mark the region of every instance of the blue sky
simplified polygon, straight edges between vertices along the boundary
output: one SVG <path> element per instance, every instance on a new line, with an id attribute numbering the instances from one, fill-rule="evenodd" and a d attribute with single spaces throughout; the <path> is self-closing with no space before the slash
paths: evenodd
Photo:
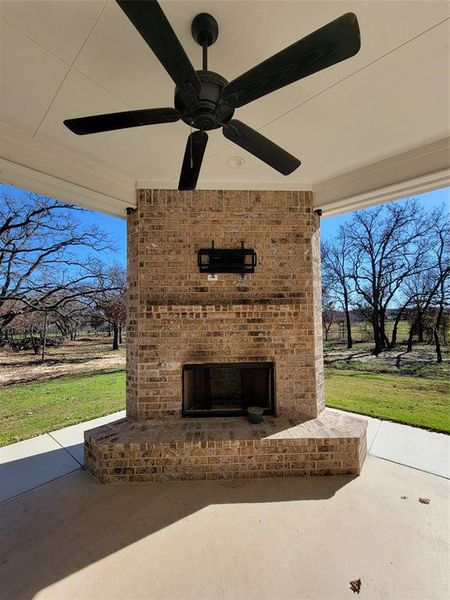
<path id="1" fill-rule="evenodd" d="M 427 193 L 413 196 L 413 197 L 425 207 L 433 208 L 445 204 L 448 211 L 450 207 L 450 188 L 445 188 Z M 345 214 L 321 219 L 321 239 L 331 241 L 337 233 L 339 226 L 343 224 L 351 218 L 353 212 L 350 212 Z M 396 202 L 403 202 L 404 200 L 397 200 Z"/>
<path id="2" fill-rule="evenodd" d="M 109 263 L 117 263 L 126 266 L 126 220 L 86 210 L 77 214 L 77 219 L 83 224 L 87 226 L 96 226 L 104 231 L 108 233 L 117 250 L 109 256 L 103 256 L 102 259 Z M 29 192 L 3 183 L 0 187 L 0 193 L 12 196 L 21 196 L 31 193 Z"/>
<path id="3" fill-rule="evenodd" d="M 87 225 L 95 225 L 107 232 L 110 236 L 117 248 L 116 252 L 108 258 L 104 257 L 108 262 L 114 263 L 126 264 L 126 221 L 124 220 L 98 213 L 87 211 L 78 214 L 79 221 Z M 423 194 L 414 196 L 418 201 L 422 203 L 427 207 L 435 207 L 444 204 L 450 209 L 450 188 L 446 188 Z M 321 237 L 325 240 L 332 240 L 337 233 L 339 226 L 351 218 L 352 213 L 345 213 L 347 214 L 322 219 L 321 226 Z M 21 195 L 26 194 L 29 192 L 4 184 L 1 187 L 1 191 L 10 195 Z M 402 202 L 401 199 L 396 202 Z"/>

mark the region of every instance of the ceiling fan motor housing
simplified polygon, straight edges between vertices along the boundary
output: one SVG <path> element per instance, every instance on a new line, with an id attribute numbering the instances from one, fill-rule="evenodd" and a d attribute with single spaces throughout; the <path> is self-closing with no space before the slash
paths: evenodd
<path id="1" fill-rule="evenodd" d="M 175 108 L 180 111 L 182 120 L 190 126 L 205 131 L 219 128 L 231 119 L 234 113 L 234 109 L 225 103 L 221 103 L 222 89 L 229 82 L 219 74 L 208 70 L 200 70 L 196 72 L 201 82 L 202 86 L 197 99 L 195 99 L 177 86 L 175 90 Z"/>

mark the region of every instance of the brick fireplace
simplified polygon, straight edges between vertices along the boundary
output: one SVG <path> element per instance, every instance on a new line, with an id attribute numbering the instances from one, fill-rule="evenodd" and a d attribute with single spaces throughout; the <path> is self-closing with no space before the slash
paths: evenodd
<path id="1" fill-rule="evenodd" d="M 312 192 L 208 191 L 138 190 L 137 207 L 128 217 L 127 419 L 86 432 L 85 465 L 100 481 L 107 482 L 282 476 L 320 474 L 358 474 L 366 453 L 365 422 L 324 409 L 321 307 L 319 217 L 314 213 Z M 244 275 L 238 272 L 211 274 L 202 272 L 199 250 L 213 248 L 234 249 L 251 248 L 255 255 L 254 272 Z M 255 426 L 246 422 L 245 411 L 249 405 L 264 407 L 264 422 Z"/>

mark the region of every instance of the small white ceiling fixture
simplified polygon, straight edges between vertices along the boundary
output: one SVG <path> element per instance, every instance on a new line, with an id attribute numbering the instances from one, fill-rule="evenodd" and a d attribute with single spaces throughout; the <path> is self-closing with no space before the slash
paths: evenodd
<path id="1" fill-rule="evenodd" d="M 238 156 L 234 156 L 229 158 L 228 158 L 226 162 L 227 166 L 234 169 L 237 168 L 241 167 L 245 164 L 245 160 L 242 158 Z"/>

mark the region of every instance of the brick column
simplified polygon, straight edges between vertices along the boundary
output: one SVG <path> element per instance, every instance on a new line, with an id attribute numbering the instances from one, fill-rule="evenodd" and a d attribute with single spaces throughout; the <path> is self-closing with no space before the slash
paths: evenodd
<path id="1" fill-rule="evenodd" d="M 128 218 L 128 268 L 129 280 L 127 373 L 127 416 L 140 420 L 157 417 L 179 418 L 181 406 L 181 369 L 183 364 L 197 362 L 222 362 L 271 361 L 275 363 L 277 416 L 315 416 L 323 409 L 323 385 L 319 221 L 313 210 L 312 192 L 208 191 L 182 192 L 171 190 L 138 190 L 137 208 Z M 209 281 L 206 274 L 198 273 L 197 249 L 211 246 L 212 239 L 217 247 L 240 247 L 241 240 L 256 250 L 258 257 L 256 272 L 241 279 L 237 274 L 221 274 L 218 281 Z"/>

